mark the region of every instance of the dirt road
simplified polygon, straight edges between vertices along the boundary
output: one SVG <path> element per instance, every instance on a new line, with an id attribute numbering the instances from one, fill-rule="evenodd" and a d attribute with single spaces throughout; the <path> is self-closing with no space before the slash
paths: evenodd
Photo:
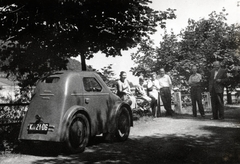
<path id="1" fill-rule="evenodd" d="M 173 117 L 163 117 L 157 118 L 143 117 L 140 121 L 136 121 L 134 126 L 131 130 L 130 138 L 126 142 L 120 143 L 116 142 L 112 143 L 106 143 L 101 140 L 101 136 L 97 138 L 94 144 L 86 148 L 85 152 L 77 155 L 66 155 L 62 154 L 54 155 L 47 154 L 42 155 L 34 154 L 10 154 L 0 155 L 0 164 L 42 164 L 77 163 L 82 163 L 87 164 L 94 163 L 98 164 L 103 163 L 124 163 L 143 164 L 147 163 L 151 164 L 156 163 L 174 163 L 178 164 L 183 163 L 209 163 L 213 164 L 226 163 L 240 163 L 240 107 L 225 110 L 226 120 L 210 120 L 211 114 L 207 114 L 205 118 L 194 118 L 190 115 L 177 115 Z"/>

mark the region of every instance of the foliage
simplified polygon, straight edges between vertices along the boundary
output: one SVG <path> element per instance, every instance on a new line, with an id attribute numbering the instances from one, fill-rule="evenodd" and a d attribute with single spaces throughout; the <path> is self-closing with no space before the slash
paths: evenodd
<path id="1" fill-rule="evenodd" d="M 153 41 L 148 39 L 144 39 L 139 43 L 137 52 L 131 54 L 131 59 L 134 60 L 132 61 L 138 65 L 138 66 L 133 68 L 132 66 L 131 71 L 135 75 L 140 76 L 144 75 L 146 76 L 150 76 L 150 73 L 155 70 L 156 70 L 155 68 L 156 64 L 156 60 L 157 56 L 156 55 L 156 51 L 154 47 L 153 49 Z"/>
<path id="2" fill-rule="evenodd" d="M 2 0 L 0 7 L 0 18 L 1 22 L 0 27 L 0 42 L 1 53 L 2 69 L 9 72 L 22 81 L 30 80 L 29 84 L 33 85 L 35 81 L 48 72 L 56 70 L 66 69 L 67 58 L 74 57 L 81 55 L 83 71 L 86 67 L 85 59 L 92 58 L 94 53 L 101 51 L 108 56 L 112 56 L 121 55 L 121 50 L 126 50 L 135 46 L 140 42 L 143 37 L 147 37 L 155 32 L 158 25 L 165 28 L 165 20 L 175 18 L 174 10 L 169 9 L 166 11 L 156 11 L 149 7 L 150 0 L 58 0 L 28 0 L 24 1 L 6 0 Z"/>
<path id="3" fill-rule="evenodd" d="M 66 69 L 69 70 L 82 70 L 81 65 L 82 64 L 78 61 L 74 59 L 68 59 L 68 64 L 67 62 Z"/>
<path id="4" fill-rule="evenodd" d="M 179 68 L 179 62 L 183 61 L 180 54 L 180 44 L 178 41 L 177 35 L 176 35 L 172 32 L 169 34 L 165 32 L 162 39 L 164 41 L 160 42 L 160 43 L 159 47 L 153 48 L 153 43 L 150 39 L 150 41 L 145 41 L 142 43 L 140 45 L 137 53 L 131 55 L 134 62 L 138 64 L 138 66 L 134 68 L 131 69 L 135 75 L 143 74 L 145 77 L 149 77 L 150 72 L 154 72 L 158 73 L 160 69 L 161 68 L 165 68 L 166 72 L 169 72 L 169 75 L 173 78 L 173 82 L 174 86 L 178 86 L 179 82 L 184 83 L 186 78 L 183 76 L 182 72 L 190 74 L 190 70 L 183 69 L 179 70 L 176 70 L 176 68 Z"/>
<path id="5" fill-rule="evenodd" d="M 225 22 L 227 15 L 225 9 L 218 14 L 215 12 L 210 13 L 208 19 L 203 18 L 197 21 L 189 19 L 188 26 L 177 35 L 172 32 L 169 34 L 165 33 L 158 48 L 152 48 L 152 45 L 145 42 L 138 50 L 142 52 L 142 56 L 134 54 L 132 56 L 138 65 L 138 67 L 131 70 L 137 75 L 143 73 L 146 77 L 148 73 L 144 72 L 144 68 L 150 72 L 158 72 L 159 68 L 163 67 L 172 76 L 174 85 L 182 89 L 186 89 L 187 85 L 187 81 L 191 73 L 191 69 L 192 65 L 197 65 L 201 74 L 202 74 L 205 80 L 203 84 L 206 87 L 209 72 L 212 68 L 212 61 L 218 60 L 222 62 L 222 66 L 228 70 L 228 74 L 232 79 L 228 85 L 232 87 L 236 86 L 236 81 L 239 77 L 237 69 L 233 69 L 233 65 L 239 65 L 240 33 L 240 26 L 234 25 L 235 24 L 229 25 Z M 145 58 L 153 58 L 152 62 L 150 62 Z"/>
<path id="6" fill-rule="evenodd" d="M 181 55 L 189 64 L 182 68 L 191 70 L 190 69 L 193 64 L 198 66 L 200 71 L 203 75 L 205 79 L 208 79 L 209 72 L 212 68 L 212 61 L 218 60 L 222 62 L 223 67 L 229 70 L 229 73 L 232 73 L 230 69 L 232 65 L 240 65 L 239 61 L 238 54 L 235 53 L 238 48 L 239 44 L 237 32 L 238 32 L 240 27 L 235 25 L 229 25 L 225 23 L 227 15 L 224 8 L 223 11 L 218 14 L 216 12 L 212 12 L 209 16 L 209 19 L 201 19 L 198 21 L 196 21 L 189 19 L 189 24 L 187 28 L 181 32 L 181 36 L 183 40 L 181 42 Z M 230 83 L 234 86 L 234 80 Z"/>
<path id="7" fill-rule="evenodd" d="M 109 65 L 102 68 L 100 69 L 102 70 L 95 70 L 101 77 L 108 87 L 112 88 L 112 86 L 113 88 L 115 84 L 116 86 L 116 81 L 115 74 L 112 68 L 112 64 L 109 64 Z"/>

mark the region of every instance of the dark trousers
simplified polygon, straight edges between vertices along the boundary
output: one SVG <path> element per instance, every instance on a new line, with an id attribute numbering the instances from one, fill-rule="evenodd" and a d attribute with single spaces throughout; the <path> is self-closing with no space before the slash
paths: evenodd
<path id="1" fill-rule="evenodd" d="M 214 89 L 213 89 L 211 93 L 211 99 L 212 109 L 213 119 L 217 119 L 220 118 L 220 119 L 224 118 L 224 106 L 223 97 L 223 93 L 216 93 Z"/>
<path id="2" fill-rule="evenodd" d="M 158 99 L 157 100 L 154 98 L 152 98 L 152 111 L 153 117 L 160 117 L 161 116 L 160 101 L 160 95 L 158 91 Z"/>
<path id="3" fill-rule="evenodd" d="M 158 107 L 158 101 L 156 99 L 152 98 L 151 106 L 152 110 L 152 113 L 153 117 L 160 117 L 160 113 L 157 107 Z"/>
<path id="4" fill-rule="evenodd" d="M 165 87 L 160 89 L 160 94 L 163 104 L 164 107 L 166 111 L 166 115 L 172 115 L 173 111 L 171 108 L 171 92 L 169 87 Z"/>
<path id="5" fill-rule="evenodd" d="M 191 87 L 190 94 L 191 92 L 191 96 L 192 106 L 193 116 L 195 117 L 197 116 L 196 103 L 198 104 L 199 112 L 203 117 L 204 113 L 205 115 L 202 103 L 202 94 L 201 94 L 202 92 L 201 87 Z"/>

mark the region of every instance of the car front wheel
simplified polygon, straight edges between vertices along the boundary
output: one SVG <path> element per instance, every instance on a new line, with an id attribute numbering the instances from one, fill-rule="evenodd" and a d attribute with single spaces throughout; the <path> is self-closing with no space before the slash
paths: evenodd
<path id="1" fill-rule="evenodd" d="M 117 118 L 117 127 L 116 136 L 119 141 L 123 141 L 127 140 L 130 132 L 130 125 L 131 127 L 130 120 L 130 115 L 128 110 L 124 107 L 121 108 L 123 109 L 121 109 L 119 114 Z"/>
<path id="2" fill-rule="evenodd" d="M 68 128 L 67 135 L 66 144 L 68 149 L 70 153 L 79 153 L 84 151 L 88 143 L 90 130 L 89 122 L 85 115 L 81 114 L 76 114 L 71 118 L 70 123 Z"/>

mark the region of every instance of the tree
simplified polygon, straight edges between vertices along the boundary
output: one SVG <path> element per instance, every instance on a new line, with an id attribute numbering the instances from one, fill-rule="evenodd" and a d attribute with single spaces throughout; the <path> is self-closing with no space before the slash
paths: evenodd
<path id="1" fill-rule="evenodd" d="M 226 21 L 227 14 L 224 8 L 223 11 L 218 14 L 215 12 L 210 13 L 208 19 L 201 19 L 197 21 L 190 19 L 189 18 L 188 25 L 186 28 L 182 30 L 180 34 L 176 35 L 172 32 L 169 34 L 165 33 L 162 38 L 159 47 L 153 49 L 152 45 L 148 44 L 148 48 L 145 48 L 147 44 L 142 43 L 141 47 L 138 49 L 143 53 L 141 57 L 135 54 L 131 56 L 137 61 L 138 67 L 133 69 L 139 72 L 134 74 L 146 73 L 140 69 L 144 65 L 140 63 L 145 63 L 145 68 L 149 68 L 151 72 L 152 71 L 158 72 L 159 68 L 162 67 L 167 71 L 171 71 L 169 73 L 173 78 L 174 85 L 184 88 L 189 77 L 192 64 L 193 65 L 197 65 L 204 76 L 205 79 L 207 79 L 209 71 L 212 67 L 211 65 L 214 60 L 221 60 L 225 68 L 227 68 L 232 79 L 229 84 L 233 88 L 240 79 L 238 74 L 237 67 L 232 67 L 240 64 L 239 62 L 240 32 L 239 34 L 240 27 L 237 25 L 228 25 Z M 152 63 L 148 62 L 147 57 L 155 59 Z"/>
<path id="2" fill-rule="evenodd" d="M 134 75 L 139 76 L 141 75 L 150 76 L 150 73 L 154 71 L 156 69 L 154 69 L 156 65 L 157 56 L 156 55 L 156 50 L 157 49 L 153 48 L 154 44 L 153 41 L 147 38 L 145 39 L 144 39 L 139 43 L 137 52 L 131 54 L 131 58 L 136 65 L 137 63 L 137 66 L 131 68 L 131 73 L 132 71 Z"/>
<path id="3" fill-rule="evenodd" d="M 116 85 L 116 81 L 115 74 L 112 68 L 112 64 L 109 64 L 109 65 L 102 68 L 100 69 L 102 70 L 97 70 L 97 73 L 101 76 L 103 80 L 107 85 L 108 86 L 111 88 L 115 86 L 113 85 Z"/>
<path id="4" fill-rule="evenodd" d="M 140 42 L 143 37 L 147 37 L 156 31 L 156 27 L 160 24 L 161 28 L 165 26 L 165 20 L 175 18 L 174 10 L 169 9 L 166 11 L 156 11 L 149 7 L 150 0 L 59 0 L 28 0 L 24 1 L 6 0 L 2 0 L 0 6 L 0 38 L 3 42 L 1 45 L 1 61 L 9 61 L 3 67 L 5 71 L 8 71 L 20 78 L 25 74 L 31 75 L 35 74 L 39 78 L 45 73 L 53 70 L 66 69 L 66 64 L 69 57 L 81 55 L 81 58 L 83 70 L 86 70 L 86 66 L 85 59 L 92 58 L 94 53 L 101 51 L 108 56 L 114 56 L 121 55 L 121 50 L 126 50 L 135 46 Z"/>
<path id="5" fill-rule="evenodd" d="M 209 19 L 200 19 L 199 21 L 195 21 L 190 19 L 189 18 L 188 27 L 180 33 L 182 38 L 181 43 L 181 54 L 186 60 L 186 58 L 190 60 L 192 64 L 198 65 L 204 75 L 206 79 L 208 79 L 209 71 L 212 67 L 212 61 L 218 60 L 222 62 L 222 66 L 229 70 L 229 76 L 233 77 L 229 84 L 233 87 L 237 84 L 236 83 L 235 76 L 231 70 L 232 65 L 239 65 L 239 53 L 235 50 L 237 50 L 239 46 L 239 42 L 238 40 L 239 36 L 238 32 L 240 28 L 239 26 L 233 24 L 229 26 L 226 22 L 227 18 L 227 14 L 224 8 L 219 14 L 213 12 L 209 15 Z"/>

